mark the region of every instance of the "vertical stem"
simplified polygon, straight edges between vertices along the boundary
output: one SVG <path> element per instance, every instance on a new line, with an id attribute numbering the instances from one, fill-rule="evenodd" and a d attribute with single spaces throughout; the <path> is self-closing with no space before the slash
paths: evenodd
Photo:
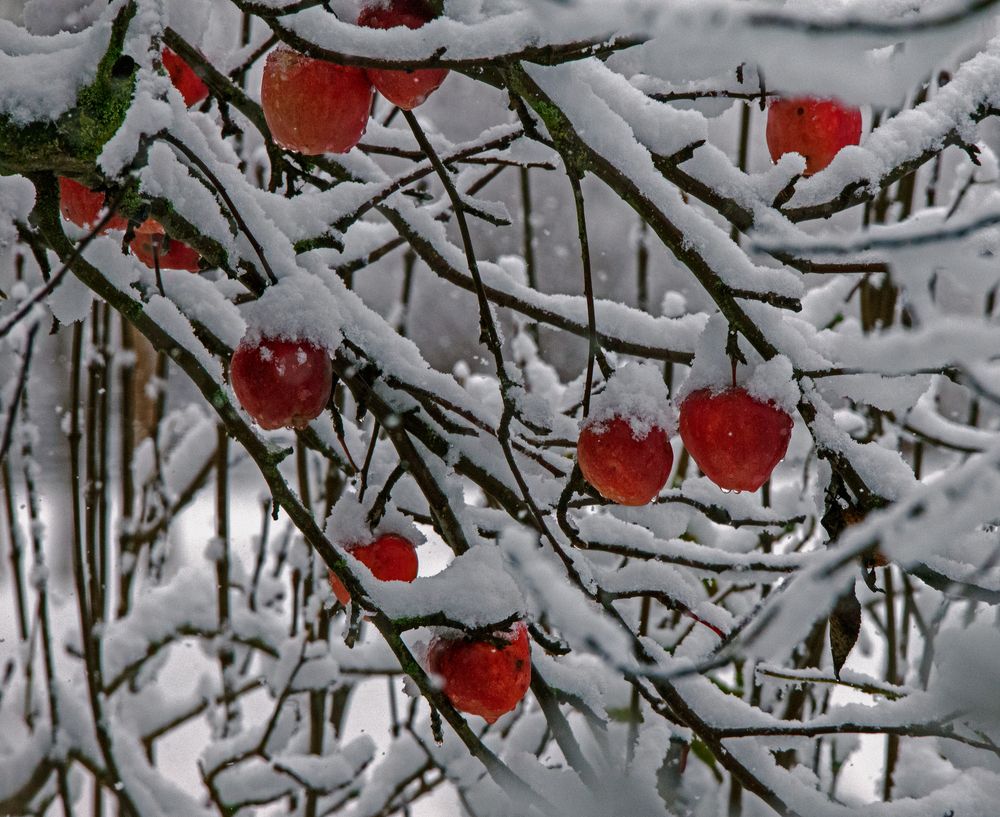
<path id="1" fill-rule="evenodd" d="M 100 364 L 98 358 L 100 346 L 100 315 L 99 304 L 95 302 L 91 310 L 90 333 L 90 346 L 87 365 L 87 403 L 85 433 L 85 549 L 89 584 L 90 616 L 93 624 L 100 621 L 103 605 L 100 584 L 100 572 L 97 539 L 97 520 L 99 481 L 98 470 L 98 404 L 100 388 Z"/>
<path id="2" fill-rule="evenodd" d="M 584 292 L 587 304 L 588 326 L 588 351 L 586 384 L 583 399 L 583 416 L 587 418 L 589 414 L 594 368 L 598 346 L 597 339 L 595 310 L 591 263 L 584 201 L 579 177 L 570 169 L 569 176 L 574 198 L 580 244 L 583 273 Z"/>
<path id="3" fill-rule="evenodd" d="M 895 604 L 895 594 L 892 568 L 888 567 L 884 572 L 886 623 L 886 655 L 885 680 L 891 684 L 898 684 L 897 627 Z M 892 794 L 893 778 L 899 750 L 899 736 L 892 734 L 887 736 L 886 757 L 882 790 L 883 801 L 890 801 Z"/>
<path id="4" fill-rule="evenodd" d="M 123 617 L 130 606 L 129 596 L 135 562 L 134 545 L 132 540 L 133 522 L 132 516 L 135 499 L 135 492 L 132 471 L 132 461 L 135 444 L 135 404 L 133 397 L 135 366 L 135 348 L 130 324 L 122 316 L 120 328 L 122 349 L 124 353 L 120 368 L 120 452 L 119 467 L 121 486 L 120 531 L 118 561 L 119 580 L 118 617 Z"/>
<path id="5" fill-rule="evenodd" d="M 412 249 L 408 247 L 403 258 L 403 277 L 400 301 L 400 314 L 398 332 L 403 337 L 407 336 L 412 288 L 416 259 L 416 255 Z"/>
<path id="6" fill-rule="evenodd" d="M 522 254 L 525 262 L 527 283 L 531 289 L 537 290 L 538 285 L 536 260 L 534 248 L 534 232 L 530 179 L 530 172 L 528 168 L 521 166 L 519 175 L 522 217 Z M 527 328 L 537 348 L 539 344 L 539 329 L 537 323 L 531 322 Z"/>
<path id="7" fill-rule="evenodd" d="M 630 714 L 628 726 L 628 735 L 626 749 L 627 764 L 631 764 L 633 759 L 638 735 L 639 720 L 641 715 L 638 689 L 633 685 L 631 690 L 630 709 Z M 644 637 L 647 633 L 651 607 L 651 600 L 649 596 L 643 596 L 641 600 L 639 630 L 640 637 Z"/>
<path id="8" fill-rule="evenodd" d="M 112 386 L 109 374 L 110 346 L 109 342 L 111 307 L 103 302 L 100 311 L 101 324 L 98 375 L 99 388 L 98 393 L 97 511 L 97 560 L 98 586 L 100 593 L 100 619 L 104 620 L 108 613 L 107 590 L 111 573 L 110 569 L 109 514 L 108 489 L 108 467 L 111 390 Z"/>
<path id="9" fill-rule="evenodd" d="M 235 701 L 230 688 L 230 671 L 234 661 L 233 649 L 228 640 L 230 623 L 229 584 L 230 565 L 229 550 L 229 465 L 228 460 L 229 440 L 224 427 L 220 424 L 217 428 L 216 474 L 216 544 L 218 549 L 216 560 L 218 626 L 223 643 L 219 655 L 224 703 L 224 718 L 222 737 L 228 736 L 235 717 Z"/>
<path id="10" fill-rule="evenodd" d="M 649 312 L 649 290 L 648 267 L 649 258 L 648 239 L 648 227 L 644 219 L 640 218 L 638 222 L 636 245 L 637 301 L 637 308 L 644 312 Z M 670 367 L 669 361 L 666 365 Z"/>
<path id="11" fill-rule="evenodd" d="M 744 102 L 741 109 L 739 137 L 737 155 L 737 166 L 741 171 L 746 172 L 748 167 L 749 139 L 751 119 L 751 104 L 748 102 Z M 740 233 L 735 226 L 731 228 L 730 234 L 731 240 L 735 243 L 739 244 Z"/>
<path id="12" fill-rule="evenodd" d="M 14 588 L 15 606 L 19 638 L 22 643 L 27 642 L 28 634 L 25 593 L 21 564 L 21 556 L 23 547 L 21 531 L 17 521 L 8 459 L 4 459 L 0 464 L 0 475 L 2 475 L 5 501 L 6 518 L 8 523 L 11 570 L 11 578 Z"/>

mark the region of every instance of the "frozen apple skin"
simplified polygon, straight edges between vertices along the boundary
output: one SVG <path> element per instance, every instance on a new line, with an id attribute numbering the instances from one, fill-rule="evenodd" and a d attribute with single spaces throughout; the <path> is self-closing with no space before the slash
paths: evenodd
<path id="1" fill-rule="evenodd" d="M 577 447 L 577 460 L 584 477 L 603 497 L 619 504 L 633 506 L 645 505 L 654 499 L 665 484 L 672 468 L 673 454 L 666 432 L 656 425 L 643 438 L 637 438 L 627 420 L 616 416 L 609 421 L 585 426 L 580 434 Z"/>
<path id="2" fill-rule="evenodd" d="M 491 723 L 515 708 L 529 687 L 531 678 L 530 646 L 526 625 L 520 623 L 515 625 L 513 641 L 500 648 L 489 642 L 467 638 L 450 639 L 438 638 L 433 641 L 428 651 L 428 669 L 443 680 L 443 692 L 458 710 L 482 717 Z"/>
<path id="3" fill-rule="evenodd" d="M 680 407 L 679 432 L 686 449 L 704 474 L 722 489 L 739 491 L 755 491 L 760 488 L 786 453 L 793 425 L 792 417 L 773 404 L 757 400 L 742 388 L 732 388 L 716 394 L 706 389 L 695 391 L 685 398 Z"/>
<path id="4" fill-rule="evenodd" d="M 415 547 L 408 539 L 396 534 L 383 534 L 372 543 L 347 547 L 351 555 L 368 567 L 374 577 L 382 581 L 396 581 L 411 582 L 416 578 L 418 571 L 418 560 Z M 345 605 L 350 601 L 350 593 L 333 572 L 329 570 L 329 581 L 333 592 L 339 601 Z"/>
<path id="5" fill-rule="evenodd" d="M 196 105 L 204 100 L 209 94 L 208 87 L 186 62 L 169 48 L 164 48 L 161 57 L 163 65 L 174 85 L 181 94 L 188 107 Z"/>
<path id="6" fill-rule="evenodd" d="M 155 219 L 148 219 L 135 230 L 135 235 L 129 246 L 134 255 L 149 268 L 155 268 L 158 261 L 160 269 L 170 269 L 197 272 L 200 268 L 200 254 L 179 240 L 167 238 L 164 229 Z"/>
<path id="7" fill-rule="evenodd" d="M 332 387 L 332 365 L 327 351 L 306 341 L 291 341 L 273 338 L 264 338 L 256 343 L 241 343 L 232 356 L 230 367 L 230 381 L 240 404 L 262 429 L 271 430 L 283 427 L 303 428 L 323 411 L 329 400 Z"/>
<path id="8" fill-rule="evenodd" d="M 65 219 L 82 228 L 92 228 L 100 221 L 106 202 L 105 194 L 99 191 L 93 191 L 82 184 L 66 177 L 59 177 L 60 197 L 60 210 Z M 127 219 L 115 213 L 102 230 L 102 233 L 112 230 L 125 230 L 128 225 Z"/>
<path id="9" fill-rule="evenodd" d="M 413 71 L 366 68 L 369 80 L 384 98 L 403 109 L 411 110 L 423 103 L 444 81 L 449 73 L 448 69 L 421 69 Z M 412 29 L 418 29 L 433 18 L 419 2 L 396 0 L 387 6 L 372 5 L 362 9 L 357 22 L 359 26 L 380 29 L 389 29 L 402 26 Z"/>
<path id="10" fill-rule="evenodd" d="M 374 91 L 364 69 L 338 65 L 306 56 L 286 48 L 280 47 L 270 52 L 264 68 L 261 89 L 261 102 L 266 121 L 276 142 L 285 147 L 307 155 L 348 152 L 360 141 L 368 122 Z"/>
<path id="11" fill-rule="evenodd" d="M 805 176 L 810 176 L 826 168 L 844 146 L 860 144 L 863 116 L 858 108 L 843 105 L 835 100 L 802 97 L 774 100 L 767 109 L 766 140 L 772 160 L 776 162 L 786 153 L 799 153 L 806 158 Z"/>

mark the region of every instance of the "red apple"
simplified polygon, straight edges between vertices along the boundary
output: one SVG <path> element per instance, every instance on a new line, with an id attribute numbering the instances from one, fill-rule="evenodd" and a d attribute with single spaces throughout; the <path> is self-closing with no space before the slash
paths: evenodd
<path id="1" fill-rule="evenodd" d="M 411 110 L 424 102 L 428 96 L 443 83 L 449 72 L 445 69 L 397 70 L 368 68 L 367 74 L 370 81 L 387 100 L 406 110 Z M 387 6 L 369 5 L 361 11 L 357 22 L 359 26 L 381 29 L 389 29 L 402 26 L 412 29 L 420 28 L 433 17 L 419 0 L 392 0 Z"/>
<path id="2" fill-rule="evenodd" d="M 267 123 L 276 142 L 287 148 L 309 155 L 321 154 L 326 152 L 345 153 L 356 145 L 365 131 L 372 103 L 373 89 L 364 69 L 314 59 L 282 46 L 270 52 L 264 68 L 261 90 L 261 103 Z"/>
<path id="3" fill-rule="evenodd" d="M 60 209 L 64 218 L 80 227 L 91 228 L 99 222 L 105 208 L 105 193 L 91 190 L 78 182 L 61 176 L 59 180 L 60 196 Z M 102 230 L 102 233 L 112 229 L 125 230 L 128 225 L 127 219 L 116 214 L 109 221 Z"/>
<path id="4" fill-rule="evenodd" d="M 242 342 L 233 354 L 230 365 L 230 381 L 240 403 L 261 428 L 270 430 L 282 427 L 303 428 L 323 411 L 329 400 L 332 387 L 332 365 L 327 351 L 307 341 L 294 341 L 276 338 L 264 338 L 252 343 Z"/>
<path id="5" fill-rule="evenodd" d="M 490 724 L 505 713 L 514 709 L 529 687 L 531 678 L 530 645 L 525 624 L 519 622 L 514 628 L 510 642 L 500 648 L 487 641 L 464 638 L 438 638 L 433 641 L 428 651 L 428 669 L 443 680 L 443 692 L 457 709 L 466 713 L 483 716 Z"/>
<path id="6" fill-rule="evenodd" d="M 155 219 L 148 219 L 135 230 L 135 235 L 129 246 L 131 250 L 142 263 L 151 268 L 155 268 L 157 261 L 161 269 L 172 269 L 196 272 L 200 269 L 200 254 L 183 242 L 166 237 L 164 228 Z M 154 247 L 156 254 L 154 258 Z"/>
<path id="7" fill-rule="evenodd" d="M 776 100 L 769 105 L 766 128 L 766 139 L 771 157 L 776 162 L 784 153 L 799 153 L 806 158 L 805 176 L 809 176 L 827 167 L 842 147 L 859 144 L 861 136 L 862 116 L 858 108 L 843 105 L 834 100 L 802 97 Z"/>
<path id="8" fill-rule="evenodd" d="M 369 568 L 374 577 L 382 581 L 396 581 L 411 582 L 416 578 L 418 570 L 418 561 L 414 545 L 408 539 L 396 534 L 383 534 L 370 544 L 347 547 L 350 553 Z M 329 571 L 329 581 L 334 594 L 342 604 L 346 605 L 350 600 L 350 595 L 347 589 L 332 571 Z"/>
<path id="9" fill-rule="evenodd" d="M 665 430 L 655 425 L 642 438 L 636 435 L 627 419 L 616 416 L 609 421 L 587 424 L 580 433 L 577 448 L 577 459 L 584 477 L 602 496 L 620 504 L 635 506 L 647 504 L 657 495 L 666 482 L 673 463 L 673 454 Z"/>
<path id="10" fill-rule="evenodd" d="M 169 48 L 164 48 L 161 57 L 163 65 L 174 85 L 182 95 L 186 105 L 190 107 L 203 101 L 210 94 L 207 86 L 202 80 L 184 60 Z"/>
<path id="11" fill-rule="evenodd" d="M 706 389 L 695 391 L 686 397 L 680 407 L 679 432 L 686 449 L 705 475 L 722 489 L 755 492 L 769 477 L 774 468 L 786 453 L 793 425 L 792 417 L 773 404 L 758 400 L 740 387 L 714 394 Z"/>

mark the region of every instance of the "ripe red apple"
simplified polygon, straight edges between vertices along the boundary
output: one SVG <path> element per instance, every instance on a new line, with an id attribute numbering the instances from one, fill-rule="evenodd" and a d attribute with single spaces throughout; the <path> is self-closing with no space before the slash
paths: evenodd
<path id="1" fill-rule="evenodd" d="M 230 382 L 240 403 L 261 428 L 270 430 L 282 427 L 303 428 L 323 411 L 329 400 L 332 387 L 332 365 L 327 351 L 307 341 L 293 341 L 276 338 L 264 338 L 254 342 L 242 342 L 233 354 L 230 365 Z"/>
<path id="2" fill-rule="evenodd" d="M 415 547 L 410 541 L 399 535 L 390 533 L 382 535 L 369 544 L 347 547 L 350 553 L 369 568 L 372 574 L 381 581 L 396 581 L 411 582 L 416 578 L 418 570 L 418 561 Z M 329 571 L 329 581 L 334 594 L 342 604 L 346 605 L 350 600 L 350 595 L 347 589 L 332 571 Z"/>
<path id="3" fill-rule="evenodd" d="M 80 183 L 68 178 L 59 177 L 60 197 L 60 209 L 64 218 L 80 227 L 91 228 L 99 222 L 105 207 L 105 193 L 91 190 Z M 128 223 L 126 218 L 116 214 L 109 221 L 101 231 L 103 233 L 113 229 L 126 230 Z"/>
<path id="4" fill-rule="evenodd" d="M 326 152 L 345 153 L 356 145 L 365 131 L 372 103 L 373 89 L 363 69 L 311 58 L 284 47 L 280 47 L 270 52 L 264 68 L 261 90 L 261 103 L 267 123 L 276 142 L 287 148 L 309 155 L 321 154 Z"/>
<path id="5" fill-rule="evenodd" d="M 617 416 L 609 421 L 593 423 L 585 426 L 580 434 L 577 447 L 577 459 L 584 477 L 602 496 L 620 504 L 635 506 L 647 504 L 657 495 L 666 482 L 673 463 L 673 454 L 666 431 L 654 425 L 644 437 L 637 437 L 627 419 Z"/>
<path id="6" fill-rule="evenodd" d="M 163 65 L 174 85 L 182 95 L 186 105 L 190 107 L 203 101 L 210 94 L 207 86 L 202 80 L 184 60 L 169 48 L 164 48 L 161 57 Z"/>
<path id="7" fill-rule="evenodd" d="M 806 158 L 805 176 L 809 176 L 827 167 L 842 147 L 859 144 L 861 136 L 862 116 L 859 108 L 842 105 L 837 100 L 802 97 L 775 100 L 769 105 L 766 128 L 766 140 L 772 160 L 776 162 L 785 153 L 799 153 Z"/>
<path id="8" fill-rule="evenodd" d="M 164 228 L 155 219 L 148 219 L 135 230 L 135 235 L 129 246 L 131 250 L 142 263 L 154 269 L 157 261 L 161 269 L 172 269 L 196 272 L 200 269 L 200 257 L 199 253 L 181 241 L 167 237 Z M 154 259 L 154 247 L 157 252 Z"/>
<path id="9" fill-rule="evenodd" d="M 397 70 L 368 68 L 366 72 L 370 81 L 387 100 L 406 110 L 411 110 L 424 102 L 428 96 L 442 84 L 449 73 L 447 69 Z M 412 29 L 420 28 L 433 17 L 419 0 L 391 0 L 388 6 L 370 5 L 361 11 L 357 22 L 359 26 L 381 29 L 389 29 L 402 26 Z"/>
<path id="10" fill-rule="evenodd" d="M 487 641 L 464 638 L 436 638 L 428 650 L 428 669 L 443 680 L 443 692 L 457 709 L 466 713 L 483 716 L 490 724 L 505 713 L 514 709 L 529 687 L 531 678 L 530 645 L 525 624 L 519 622 L 514 628 L 511 641 L 501 648 Z"/>
<path id="11" fill-rule="evenodd" d="M 792 417 L 773 404 L 758 400 L 739 387 L 713 394 L 709 389 L 696 390 L 686 397 L 680 407 L 679 432 L 686 449 L 705 475 L 722 489 L 755 492 L 769 477 L 774 468 L 786 453 L 793 425 Z"/>

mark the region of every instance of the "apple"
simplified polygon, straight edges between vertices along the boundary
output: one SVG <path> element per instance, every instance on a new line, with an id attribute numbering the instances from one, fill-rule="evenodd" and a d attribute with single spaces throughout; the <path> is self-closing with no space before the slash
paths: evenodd
<path id="1" fill-rule="evenodd" d="M 418 561 L 415 547 L 409 540 L 397 534 L 388 533 L 380 536 L 369 544 L 349 546 L 348 550 L 353 556 L 367 566 L 375 578 L 384 581 L 396 581 L 411 582 L 416 578 L 418 570 Z M 350 601 L 350 595 L 347 589 L 332 571 L 329 571 L 329 581 L 334 594 L 341 603 L 345 605 Z"/>
<path id="2" fill-rule="evenodd" d="M 424 102 L 428 96 L 442 84 L 449 73 L 448 69 L 397 70 L 368 68 L 367 74 L 370 81 L 384 98 L 403 109 L 411 110 Z M 419 0 L 392 0 L 387 6 L 375 4 L 363 8 L 357 20 L 359 26 L 381 29 L 388 29 L 404 26 L 411 29 L 418 29 L 433 17 Z"/>
<path id="3" fill-rule="evenodd" d="M 233 354 L 230 365 L 230 382 L 241 405 L 262 429 L 271 430 L 282 427 L 303 428 L 323 411 L 330 398 L 332 387 L 332 365 L 327 351 L 307 341 L 278 338 L 261 338 L 250 343 L 245 338 Z"/>
<path id="4" fill-rule="evenodd" d="M 187 106 L 190 107 L 203 101 L 210 94 L 207 86 L 202 80 L 184 60 L 169 48 L 164 48 L 161 57 L 162 63 L 172 82 L 181 94 Z"/>
<path id="5" fill-rule="evenodd" d="M 776 162 L 784 153 L 799 153 L 806 158 L 805 176 L 809 176 L 826 168 L 844 146 L 860 144 L 862 117 L 860 109 L 842 104 L 835 100 L 800 97 L 772 101 L 768 109 L 766 128 L 766 140 L 772 160 Z"/>
<path id="6" fill-rule="evenodd" d="M 743 388 L 735 387 L 716 393 L 706 389 L 694 391 L 684 399 L 680 407 L 679 432 L 686 449 L 704 474 L 722 489 L 740 491 L 756 491 L 769 477 L 774 468 L 786 453 L 793 425 L 792 417 L 774 404 L 756 399 Z"/>
<path id="7" fill-rule="evenodd" d="M 64 218 L 82 228 L 91 228 L 100 221 L 106 200 L 104 193 L 92 190 L 80 183 L 65 177 L 59 177 L 60 209 Z M 109 221 L 101 231 L 103 233 L 113 229 L 124 230 L 129 226 L 126 218 L 116 214 Z"/>
<path id="8" fill-rule="evenodd" d="M 626 418 L 615 416 L 609 421 L 596 422 L 585 425 L 580 434 L 577 447 L 577 460 L 584 477 L 603 497 L 623 505 L 637 506 L 647 504 L 659 493 L 668 478 L 673 462 L 673 453 L 665 430 L 655 425 L 643 436 L 637 435 Z"/>
<path id="9" fill-rule="evenodd" d="M 310 155 L 347 152 L 359 142 L 366 128 L 373 99 L 373 89 L 364 69 L 340 65 L 306 56 L 285 47 L 278 47 L 269 54 L 264 68 L 261 89 L 261 102 L 266 121 L 275 141 L 286 148 Z"/>
<path id="10" fill-rule="evenodd" d="M 505 713 L 514 709 L 529 687 L 531 677 L 530 644 L 525 623 L 518 623 L 514 627 L 508 644 L 499 647 L 488 641 L 469 638 L 435 638 L 428 650 L 427 658 L 429 671 L 442 679 L 444 693 L 459 711 L 481 716 L 491 723 Z"/>
<path id="11" fill-rule="evenodd" d="M 134 255 L 148 267 L 155 268 L 157 261 L 161 269 L 172 269 L 196 272 L 200 269 L 200 254 L 183 242 L 166 237 L 164 228 L 155 219 L 148 219 L 135 230 L 135 235 L 129 246 Z"/>

